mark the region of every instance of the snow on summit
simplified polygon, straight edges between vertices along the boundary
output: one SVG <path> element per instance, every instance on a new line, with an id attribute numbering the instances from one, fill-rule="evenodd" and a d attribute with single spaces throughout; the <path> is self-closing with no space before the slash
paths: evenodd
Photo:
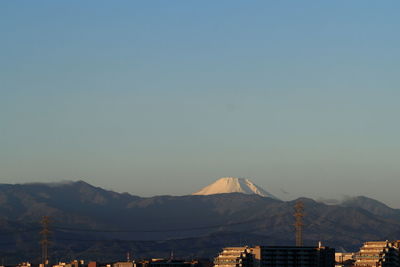
<path id="1" fill-rule="evenodd" d="M 237 193 L 252 194 L 256 194 L 264 197 L 268 197 L 272 198 L 277 199 L 277 198 L 268 192 L 264 190 L 260 187 L 256 185 L 248 179 L 242 178 L 229 177 L 225 177 L 219 179 L 213 183 L 205 187 L 197 192 L 193 193 L 193 195 L 207 195 L 227 193 Z"/>

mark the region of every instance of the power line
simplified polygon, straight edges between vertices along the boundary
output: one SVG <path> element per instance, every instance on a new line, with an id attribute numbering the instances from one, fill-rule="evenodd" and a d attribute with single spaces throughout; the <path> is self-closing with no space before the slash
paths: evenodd
<path id="1" fill-rule="evenodd" d="M 79 232 L 92 232 L 115 233 L 124 233 L 128 232 L 135 233 L 151 233 L 174 232 L 180 232 L 198 230 L 204 230 L 248 224 L 260 221 L 264 221 L 264 219 L 255 219 L 251 220 L 230 223 L 197 227 L 168 229 L 134 230 L 130 229 L 120 230 L 96 229 L 73 228 L 65 227 L 51 227 L 57 232 L 61 231 L 64 232 L 74 231 Z M 173 239 L 171 238 L 161 239 L 139 240 L 99 239 L 55 238 L 58 241 L 92 242 L 123 242 L 127 243 L 132 242 L 158 242 L 179 241 L 193 239 L 198 239 L 208 237 L 207 235 L 205 236 L 193 236 Z M 40 243 L 42 247 L 42 262 L 44 263 L 48 262 L 48 245 L 50 244 L 49 237 L 51 233 L 50 228 L 50 219 L 48 216 L 44 216 L 41 221 L 42 227 L 40 234 L 42 237 Z M 14 234 L 30 232 L 40 229 L 39 227 L 22 230 L 4 232 L 0 232 L 0 234 Z M 235 232 L 229 233 L 232 234 L 249 233 L 261 229 L 265 229 L 265 225 L 260 227 L 252 228 L 245 231 Z M 16 245 L 16 242 L 0 242 L 0 246 Z M 24 242 L 30 242 L 36 240 L 24 240 Z"/>
<path id="2" fill-rule="evenodd" d="M 253 219 L 255 220 L 250 220 L 246 221 L 223 224 L 197 227 L 183 228 L 158 229 L 139 230 L 129 229 L 120 230 L 100 229 L 95 229 L 75 228 L 56 226 L 54 226 L 53 229 L 60 230 L 68 231 L 85 232 L 102 232 L 107 233 L 105 232 L 112 233 L 129 233 L 127 232 L 136 233 L 148 233 L 171 232 L 178 232 L 198 230 L 204 230 L 217 228 L 222 227 L 226 227 L 247 224 L 252 223 L 260 221 L 264 221 L 266 219 Z"/>
<path id="3" fill-rule="evenodd" d="M 141 240 L 138 239 L 132 240 L 125 239 L 127 240 L 121 239 L 87 239 L 67 238 L 55 238 L 56 241 L 67 241 L 88 242 L 120 242 L 124 243 L 137 242 L 146 242 L 150 243 L 155 242 L 163 242 L 180 241 L 205 238 L 209 237 L 209 235 L 205 235 L 201 236 L 195 236 L 170 239 L 172 238 L 166 239 Z M 257 228 L 252 228 L 247 231 L 243 231 L 237 232 L 238 231 L 226 233 L 224 234 L 231 234 L 231 235 L 247 233 L 257 230 Z"/>
<path id="4" fill-rule="evenodd" d="M 19 233 L 34 232 L 40 229 L 39 227 L 34 227 L 36 228 L 33 228 L 22 230 L 6 231 L 0 232 L 0 235 L 18 234 Z"/>
<path id="5" fill-rule="evenodd" d="M 122 233 L 126 233 L 130 232 L 135 233 L 148 233 L 171 232 L 180 232 L 198 230 L 202 230 L 213 229 L 223 227 L 227 227 L 240 225 L 249 224 L 261 221 L 265 221 L 265 219 L 261 218 L 260 219 L 256 219 L 244 221 L 229 223 L 212 225 L 195 227 L 181 228 L 154 229 L 140 229 L 142 230 L 132 229 L 113 230 L 107 229 L 98 229 L 80 228 L 60 226 L 53 226 L 52 229 L 57 230 L 65 231 L 86 232 Z M 34 232 L 41 229 L 43 230 L 43 218 L 49 216 L 43 216 L 41 223 L 42 227 L 36 227 L 25 229 L 9 231 L 0 231 L 0 235 L 9 235 L 21 233 Z"/>
<path id="6" fill-rule="evenodd" d="M 17 242 L 13 241 L 9 241 L 11 242 L 0 242 L 0 246 L 11 246 L 16 245 Z M 35 242 L 36 244 L 37 240 L 38 239 L 24 239 L 23 242 L 25 244 L 29 242 L 29 243 L 33 242 L 31 243 Z"/>
<path id="7" fill-rule="evenodd" d="M 120 242 L 124 243 L 135 242 L 146 242 L 150 243 L 155 242 L 160 242 L 181 241 L 193 239 L 197 239 L 209 237 L 209 235 L 204 235 L 202 236 L 192 236 L 188 237 L 178 238 L 170 239 L 172 238 L 164 239 L 159 239 L 143 240 L 136 239 L 132 240 L 116 239 L 90 239 L 68 238 L 58 238 L 54 237 L 54 241 L 66 241 L 87 242 Z M 224 233 L 227 234 L 240 234 L 247 233 L 255 231 L 259 229 L 263 229 L 266 227 L 262 227 L 258 228 L 252 228 L 246 231 L 234 232 Z M 15 242 L 0 242 L 0 245 L 14 245 L 17 243 Z M 23 243 L 31 242 L 35 242 L 38 240 L 34 239 L 25 239 L 24 238 Z"/>
<path id="8" fill-rule="evenodd" d="M 223 224 L 197 227 L 185 228 L 163 229 L 141 230 L 133 230 L 129 229 L 123 230 L 91 229 L 78 228 L 58 227 L 52 227 L 56 232 L 61 231 L 91 232 L 116 233 L 124 233 L 128 232 L 137 233 L 154 233 L 187 231 L 212 229 L 221 227 L 225 227 L 248 224 L 255 222 L 264 221 L 260 219 L 256 219 L 252 220 Z M 208 236 L 192 236 L 188 237 L 174 239 L 168 238 L 164 239 L 136 240 L 95 239 L 74 239 L 56 238 L 57 240 L 62 241 L 91 242 L 161 242 L 178 240 L 203 238 Z M 41 221 L 42 227 L 42 231 L 39 232 L 42 237 L 40 243 L 42 246 L 42 260 L 45 261 L 48 257 L 48 245 L 50 244 L 49 237 L 50 233 L 49 226 L 50 220 L 48 216 L 44 216 Z M 23 230 L 10 231 L 6 232 L 0 232 L 0 234 L 6 235 L 7 234 L 13 234 L 33 232 L 41 228 L 36 227 Z M 262 226 L 254 228 L 248 229 L 246 231 L 236 232 L 238 231 L 233 232 L 234 234 L 245 233 L 249 233 L 261 229 L 265 229 L 265 226 Z M 0 246 L 11 245 L 15 245 L 15 242 L 0 242 Z M 24 239 L 24 242 L 32 242 L 36 240 L 28 240 Z"/>

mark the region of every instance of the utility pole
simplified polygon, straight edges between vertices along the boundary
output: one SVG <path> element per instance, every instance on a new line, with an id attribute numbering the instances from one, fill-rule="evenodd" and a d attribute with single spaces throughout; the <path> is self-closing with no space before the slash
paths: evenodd
<path id="1" fill-rule="evenodd" d="M 42 263 L 44 267 L 46 267 L 48 263 L 48 248 L 50 241 L 49 243 L 50 229 L 50 217 L 48 216 L 43 216 L 41 221 L 42 229 L 40 232 L 41 238 L 40 245 L 41 243 L 42 253 Z"/>
<path id="2" fill-rule="evenodd" d="M 300 200 L 298 200 L 295 205 L 295 211 L 294 215 L 295 219 L 295 225 L 294 223 L 295 228 L 295 232 L 296 232 L 295 236 L 296 240 L 296 246 L 301 247 L 299 246 L 303 246 L 303 239 L 302 235 L 303 229 L 304 206 L 303 202 Z"/>

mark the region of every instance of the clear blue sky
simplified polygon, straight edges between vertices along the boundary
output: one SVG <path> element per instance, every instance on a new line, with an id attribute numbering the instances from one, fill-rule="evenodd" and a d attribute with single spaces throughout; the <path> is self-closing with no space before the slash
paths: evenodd
<path id="1" fill-rule="evenodd" d="M 39 181 L 83 180 L 98 186 L 143 196 L 166 194 L 181 195 L 193 192 L 223 176 L 245 177 L 281 198 L 290 199 L 300 196 L 331 198 L 346 195 L 366 195 L 400 208 L 400 143 L 399 104 L 400 36 L 399 1 L 228 1 L 0 1 L 0 183 L 17 183 Z"/>

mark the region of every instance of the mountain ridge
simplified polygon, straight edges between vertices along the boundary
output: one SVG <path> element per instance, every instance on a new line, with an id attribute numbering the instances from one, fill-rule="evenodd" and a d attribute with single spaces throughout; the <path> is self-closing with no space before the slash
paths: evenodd
<path id="1" fill-rule="evenodd" d="M 193 254 L 204 257 L 212 256 L 225 246 L 250 245 L 289 245 L 294 243 L 293 207 L 296 200 L 284 201 L 252 194 L 232 193 L 227 194 L 141 197 L 125 193 L 118 193 L 93 186 L 85 182 L 75 182 L 66 186 L 51 187 L 44 185 L 0 185 L 0 232 L 17 232 L 2 236 L 4 242 L 11 242 L 8 253 L 18 259 L 18 255 L 29 255 L 33 258 L 40 256 L 40 251 L 36 252 L 30 248 L 28 240 L 34 240 L 35 247 L 39 238 L 40 220 L 43 215 L 51 216 L 54 246 L 53 253 L 61 255 L 66 249 L 72 251 L 73 255 L 93 260 L 102 256 L 93 252 L 95 248 L 109 251 L 109 246 L 114 246 L 115 251 L 107 254 L 110 260 L 132 249 L 139 256 L 153 256 L 151 252 L 166 253 L 172 249 L 179 255 L 186 256 Z M 359 197 L 358 201 L 348 202 L 342 205 L 327 205 L 308 198 L 300 198 L 305 205 L 304 230 L 305 244 L 312 245 L 319 241 L 329 246 L 343 247 L 349 250 L 357 250 L 363 241 L 372 240 L 400 239 L 400 211 L 389 207 L 378 201 Z M 32 232 L 18 232 L 33 228 L 37 229 Z"/>

